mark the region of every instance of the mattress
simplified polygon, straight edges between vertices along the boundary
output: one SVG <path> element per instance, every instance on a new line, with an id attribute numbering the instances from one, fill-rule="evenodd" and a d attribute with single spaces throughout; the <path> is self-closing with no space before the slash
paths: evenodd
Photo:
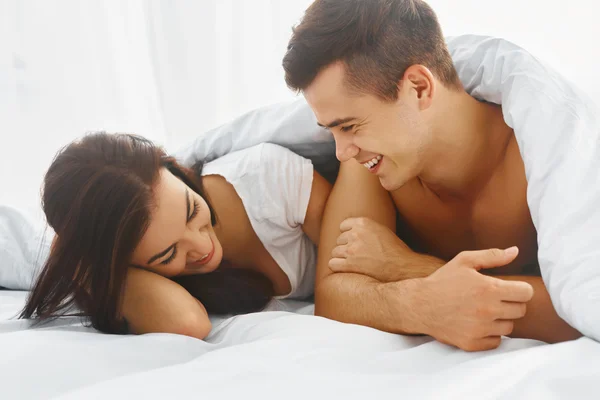
<path id="1" fill-rule="evenodd" d="M 313 316 L 313 304 L 290 301 L 273 301 L 264 312 L 228 318 L 213 318 L 214 329 L 206 341 L 170 334 L 154 334 L 121 336 L 101 334 L 71 318 L 56 321 L 47 326 L 31 328 L 29 322 L 12 318 L 24 304 L 27 292 L 0 290 L 0 398 L 5 399 L 71 399 L 142 398 L 295 399 L 434 398 L 438 399 L 593 398 L 594 382 L 600 380 L 600 344 L 587 338 L 550 346 L 539 341 L 505 338 L 498 349 L 486 352 L 468 353 L 439 343 L 428 337 L 412 337 L 390 334 L 365 327 L 341 323 Z"/>

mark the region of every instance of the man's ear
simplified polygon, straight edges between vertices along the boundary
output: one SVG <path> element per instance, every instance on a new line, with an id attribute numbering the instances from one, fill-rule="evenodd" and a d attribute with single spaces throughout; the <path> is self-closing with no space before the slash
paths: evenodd
<path id="1" fill-rule="evenodd" d="M 415 101 L 420 111 L 428 109 L 431 105 L 436 89 L 436 81 L 433 75 L 429 69 L 422 65 L 415 64 L 406 69 L 398 89 L 399 90 L 398 97 L 402 97 L 411 99 L 411 101 Z"/>

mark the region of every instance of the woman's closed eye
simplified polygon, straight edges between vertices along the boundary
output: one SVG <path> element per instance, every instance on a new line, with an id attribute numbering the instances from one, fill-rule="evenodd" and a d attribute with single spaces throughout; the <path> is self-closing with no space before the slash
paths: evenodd
<path id="1" fill-rule="evenodd" d="M 193 208 L 191 215 L 189 216 L 187 221 L 188 223 L 197 216 L 200 208 L 200 204 L 194 199 Z"/>
<path id="2" fill-rule="evenodd" d="M 192 212 L 188 217 L 187 219 L 187 223 L 191 222 L 194 218 L 198 215 L 200 207 L 200 204 L 194 199 L 193 207 Z M 165 265 L 167 265 L 174 260 L 177 255 L 177 245 L 175 245 L 172 250 L 171 255 L 160 263 L 160 264 Z"/>
<path id="3" fill-rule="evenodd" d="M 176 257 L 177 253 L 177 247 L 176 244 L 173 248 L 173 249 L 170 256 L 166 259 L 161 262 L 162 265 L 167 265 Z"/>

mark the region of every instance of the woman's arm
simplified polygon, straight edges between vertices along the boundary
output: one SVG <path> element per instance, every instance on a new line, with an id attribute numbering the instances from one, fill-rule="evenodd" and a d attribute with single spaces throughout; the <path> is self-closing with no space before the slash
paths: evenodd
<path id="1" fill-rule="evenodd" d="M 130 332 L 137 334 L 162 332 L 185 335 L 203 340 L 210 332 L 211 324 L 205 309 L 199 301 L 193 297 L 180 285 L 155 273 L 138 268 L 130 268 L 128 274 L 125 286 L 124 297 L 122 308 L 123 315 L 127 322 Z"/>
<path id="2" fill-rule="evenodd" d="M 332 188 L 331 184 L 318 173 L 319 172 L 314 171 L 311 193 L 304 221 L 302 228 L 305 234 L 310 238 L 312 242 L 318 245 L 319 244 L 321 225 L 323 214 L 328 198 Z"/>

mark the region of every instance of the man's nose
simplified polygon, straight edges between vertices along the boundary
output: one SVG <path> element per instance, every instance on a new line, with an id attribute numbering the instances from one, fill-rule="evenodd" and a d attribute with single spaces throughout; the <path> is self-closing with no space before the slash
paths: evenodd
<path id="1" fill-rule="evenodd" d="M 344 162 L 349 160 L 353 158 L 359 153 L 359 149 L 353 142 L 351 135 L 347 135 L 343 133 L 335 133 L 333 134 L 336 145 L 336 157 L 340 162 Z"/>

